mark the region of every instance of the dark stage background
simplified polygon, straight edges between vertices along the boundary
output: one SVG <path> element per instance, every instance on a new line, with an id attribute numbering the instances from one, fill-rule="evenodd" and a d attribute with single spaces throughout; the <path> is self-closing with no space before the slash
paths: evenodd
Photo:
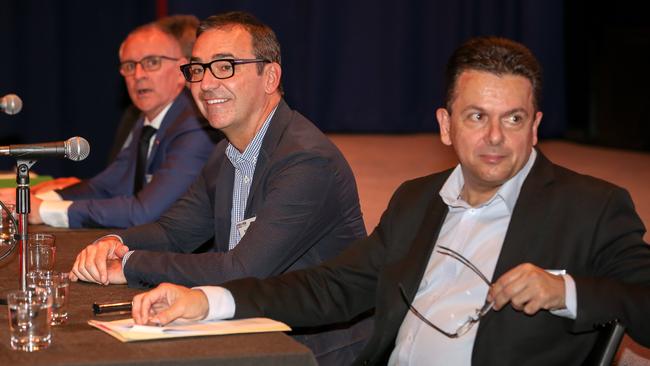
<path id="1" fill-rule="evenodd" d="M 442 102 L 442 76 L 446 59 L 459 43 L 472 36 L 486 34 L 506 36 L 525 43 L 537 54 L 544 67 L 545 81 L 542 108 L 545 114 L 540 133 L 542 137 L 571 137 L 586 141 L 596 141 L 600 123 L 606 126 L 608 121 L 594 117 L 593 102 L 607 103 L 609 93 L 598 94 L 599 81 L 594 76 L 595 71 L 609 76 L 608 62 L 616 58 L 598 40 L 600 29 L 610 42 L 617 39 L 608 25 L 629 27 L 628 17 L 637 31 L 636 44 L 646 44 L 645 50 L 635 46 L 635 52 L 648 53 L 647 22 L 628 8 L 617 18 L 610 8 L 585 8 L 573 1 L 569 6 L 560 0 L 535 1 L 491 0 L 371 1 L 319 0 L 199 1 L 164 0 L 154 1 L 85 1 L 1 0 L 0 23 L 1 54 L 0 61 L 0 96 L 14 92 L 24 100 L 24 110 L 16 116 L 0 115 L 0 140 L 4 144 L 63 140 L 74 135 L 85 136 L 91 143 L 91 157 L 80 163 L 52 159 L 40 161 L 34 168 L 40 173 L 88 177 L 103 168 L 119 117 L 129 99 L 118 70 L 117 50 L 123 38 L 136 26 L 154 20 L 158 14 L 194 14 L 200 18 L 228 10 L 248 10 L 275 29 L 283 49 L 283 82 L 289 104 L 307 116 L 326 132 L 403 133 L 436 130 L 434 111 Z M 642 102 L 632 111 L 629 118 L 639 130 L 629 136 L 641 136 L 641 143 L 622 142 L 632 148 L 642 148 L 648 137 L 646 124 L 640 123 Z M 592 59 L 594 41 L 609 58 Z M 0 168 L 10 168 L 13 158 L 0 158 Z M 633 89 L 637 99 L 643 96 L 641 88 Z M 610 91 L 621 96 L 622 90 Z M 625 88 L 619 83 L 611 87 Z"/>

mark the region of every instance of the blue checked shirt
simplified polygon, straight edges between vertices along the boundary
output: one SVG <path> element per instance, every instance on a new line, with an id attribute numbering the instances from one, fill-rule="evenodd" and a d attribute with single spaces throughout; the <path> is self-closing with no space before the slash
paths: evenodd
<path id="1" fill-rule="evenodd" d="M 235 169 L 231 214 L 231 221 L 229 243 L 229 250 L 231 250 L 241 241 L 241 236 L 237 228 L 237 223 L 241 222 L 244 218 L 246 206 L 259 152 L 267 129 L 275 112 L 275 108 L 266 119 L 264 123 L 251 142 L 241 154 L 234 146 L 229 143 L 225 151 L 226 155 Z"/>

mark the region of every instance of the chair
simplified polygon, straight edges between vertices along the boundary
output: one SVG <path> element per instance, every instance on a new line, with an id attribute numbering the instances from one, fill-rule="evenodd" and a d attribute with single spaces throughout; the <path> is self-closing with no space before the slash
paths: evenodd
<path id="1" fill-rule="evenodd" d="M 599 334 L 595 344 L 592 350 L 583 364 L 583 365 L 604 366 L 610 366 L 616 354 L 625 333 L 625 328 L 618 320 L 614 320 L 598 326 Z"/>

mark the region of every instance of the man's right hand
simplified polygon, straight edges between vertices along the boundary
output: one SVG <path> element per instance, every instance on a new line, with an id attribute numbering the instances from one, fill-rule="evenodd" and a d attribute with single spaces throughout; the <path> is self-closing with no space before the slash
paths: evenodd
<path id="1" fill-rule="evenodd" d="M 121 267 L 118 269 L 114 266 L 107 268 L 108 261 L 121 260 L 124 255 L 129 251 L 129 248 L 120 241 L 117 237 L 111 236 L 101 238 L 89 245 L 78 254 L 70 274 L 70 278 L 73 282 L 79 280 L 107 285 L 111 283 L 123 283 L 123 276 Z"/>
<path id="2" fill-rule="evenodd" d="M 145 324 L 165 325 L 177 319 L 192 320 L 199 320 L 203 319 L 208 315 L 209 307 L 208 299 L 203 291 L 184 287 L 167 283 L 163 283 L 156 288 L 148 292 L 139 294 L 135 296 L 132 302 L 132 316 L 136 324 Z"/>

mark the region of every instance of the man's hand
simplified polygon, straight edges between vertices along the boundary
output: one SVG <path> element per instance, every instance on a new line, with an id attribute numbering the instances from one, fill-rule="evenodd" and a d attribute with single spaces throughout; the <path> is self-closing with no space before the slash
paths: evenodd
<path id="1" fill-rule="evenodd" d="M 43 221 L 40 215 L 40 206 L 43 201 L 35 196 L 36 195 L 32 194 L 30 196 L 30 212 L 28 218 L 29 223 L 32 224 L 43 224 Z"/>
<path id="2" fill-rule="evenodd" d="M 30 188 L 31 192 L 35 194 L 48 191 L 62 189 L 74 184 L 80 182 L 80 179 L 75 177 L 61 177 L 63 178 L 52 179 L 54 180 L 45 181 L 35 185 Z"/>
<path id="3" fill-rule="evenodd" d="M 124 275 L 121 263 L 122 258 L 130 249 L 117 238 L 109 236 L 101 239 L 89 245 L 78 254 L 70 274 L 70 280 L 75 281 L 80 280 L 89 282 L 93 282 L 105 285 L 112 284 L 122 284 L 126 283 L 126 279 Z"/>
<path id="4" fill-rule="evenodd" d="M 538 267 L 529 263 L 524 263 L 512 269 L 500 277 L 490 288 L 487 299 L 489 302 L 494 301 L 494 309 L 498 311 L 503 308 L 506 304 L 510 303 L 515 310 L 522 311 L 529 315 L 533 315 L 542 309 L 551 310 L 562 309 L 566 307 L 565 302 L 565 287 L 564 280 L 561 276 L 553 275 Z"/>
<path id="5" fill-rule="evenodd" d="M 194 320 L 199 320 L 204 319 L 207 315 L 209 310 L 209 306 L 207 298 L 202 290 L 194 290 L 181 286 L 175 285 L 168 283 L 163 283 L 156 288 L 148 292 L 136 295 L 133 300 L 132 312 L 132 316 L 136 324 L 146 324 L 165 325 L 177 319 Z"/>
<path id="6" fill-rule="evenodd" d="M 6 204 L 15 204 L 16 198 L 16 189 L 14 188 L 0 188 L 0 201 L 1 201 Z"/>

